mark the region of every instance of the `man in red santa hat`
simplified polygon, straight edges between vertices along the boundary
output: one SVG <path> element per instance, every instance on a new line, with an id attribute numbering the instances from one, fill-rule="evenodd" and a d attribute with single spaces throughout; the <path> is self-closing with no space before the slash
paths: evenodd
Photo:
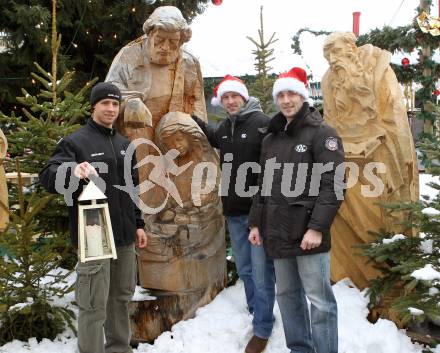
<path id="1" fill-rule="evenodd" d="M 282 317 L 287 346 L 294 353 L 338 353 L 337 305 L 330 282 L 330 227 L 343 198 L 343 170 L 344 154 L 341 140 L 334 129 L 326 124 L 319 113 L 308 104 L 308 85 L 306 71 L 295 67 L 288 72 L 280 75 L 273 87 L 273 98 L 280 111 L 271 120 L 267 135 L 262 143 L 261 164 L 264 168 L 259 180 L 260 192 L 254 197 L 249 219 L 250 230 L 249 241 L 256 246 L 263 243 L 267 256 L 274 259 L 276 277 L 277 299 Z M 310 313 L 306 298 L 310 301 Z"/>
<path id="2" fill-rule="evenodd" d="M 223 212 L 226 218 L 233 252 L 238 274 L 243 281 L 249 311 L 253 316 L 253 334 L 245 349 L 245 353 L 259 353 L 263 351 L 271 334 L 274 320 L 273 311 L 275 296 L 275 279 L 273 261 L 267 258 L 263 246 L 250 244 L 248 240 L 249 231 L 248 224 L 248 216 L 256 186 L 258 177 L 261 143 L 266 133 L 270 119 L 263 113 L 259 102 L 255 97 L 250 97 L 247 89 L 243 81 L 228 74 L 216 87 L 211 102 L 213 106 L 221 106 L 226 110 L 227 118 L 222 121 L 215 130 L 200 119 L 193 117 L 205 133 L 211 145 L 219 149 L 222 166 L 222 179 L 221 186 L 222 194 Z"/>

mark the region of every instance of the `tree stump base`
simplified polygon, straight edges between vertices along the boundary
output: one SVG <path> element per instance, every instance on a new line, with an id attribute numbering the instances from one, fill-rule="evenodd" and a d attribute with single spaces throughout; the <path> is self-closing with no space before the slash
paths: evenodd
<path id="1" fill-rule="evenodd" d="M 174 324 L 182 320 L 193 318 L 197 309 L 211 302 L 220 291 L 225 287 L 224 279 L 221 283 L 213 284 L 208 288 L 187 292 L 175 292 L 157 291 L 151 290 L 149 294 L 157 299 L 129 303 L 129 310 L 131 323 L 132 339 L 132 344 L 153 342 L 163 331 L 169 331 Z"/>

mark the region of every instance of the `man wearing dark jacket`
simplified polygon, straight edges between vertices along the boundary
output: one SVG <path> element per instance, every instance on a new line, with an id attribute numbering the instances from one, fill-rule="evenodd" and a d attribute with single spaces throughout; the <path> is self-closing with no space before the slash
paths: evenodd
<path id="1" fill-rule="evenodd" d="M 272 118 L 269 128 L 269 133 L 262 143 L 261 163 L 265 172 L 260 174 L 260 191 L 254 199 L 249 218 L 251 229 L 249 240 L 256 245 L 263 243 L 269 257 L 274 259 L 277 282 L 277 299 L 282 317 L 287 346 L 294 353 L 337 353 L 338 348 L 337 319 L 337 305 L 330 282 L 330 228 L 337 211 L 342 201 L 343 178 L 342 171 L 344 156 L 341 140 L 334 129 L 326 124 L 318 112 L 307 103 L 308 93 L 307 75 L 302 68 L 294 68 L 288 72 L 280 75 L 273 87 L 273 97 L 281 112 Z M 311 306 L 310 315 L 306 299 L 310 300 Z"/>
<path id="2" fill-rule="evenodd" d="M 78 345 L 79 353 L 132 352 L 130 345 L 130 332 L 128 310 L 128 304 L 134 293 L 136 282 L 136 269 L 135 244 L 141 248 L 146 246 L 147 240 L 140 211 L 132 201 L 130 195 L 115 186 L 124 186 L 124 157 L 129 141 L 114 130 L 112 126 L 118 115 L 121 93 L 117 87 L 109 83 L 98 83 L 92 90 L 90 100 L 92 107 L 92 117 L 85 126 L 60 141 L 52 157 L 39 175 L 40 181 L 48 191 L 54 193 L 62 191 L 65 186 L 76 182 L 80 187 L 73 194 L 73 204 L 69 205 L 70 230 L 73 245 L 78 246 L 78 197 L 85 183 L 84 179 L 99 175 L 105 183 L 105 193 L 108 203 L 113 233 L 117 252 L 117 259 L 96 260 L 83 263 L 78 262 L 76 269 L 77 277 L 75 292 L 76 301 L 79 307 L 78 326 Z M 131 169 L 133 185 L 138 185 L 137 170 Z M 65 171 L 74 164 L 73 175 Z M 135 164 L 135 158 L 132 159 L 132 168 Z M 104 331 L 106 343 L 104 347 Z"/>
<path id="3" fill-rule="evenodd" d="M 223 211 L 226 218 L 238 274 L 244 284 L 248 308 L 253 315 L 253 330 L 254 334 L 245 348 L 245 353 L 259 353 L 263 351 L 271 334 L 274 320 L 273 313 L 273 308 L 275 297 L 275 282 L 273 261 L 267 258 L 263 247 L 251 245 L 248 240 L 248 216 L 252 201 L 253 192 L 251 187 L 255 188 L 258 177 L 258 164 L 260 156 L 261 144 L 270 120 L 262 111 L 258 100 L 249 96 L 246 86 L 240 79 L 227 75 L 214 90 L 213 105 L 221 105 L 227 111 L 227 118 L 221 122 L 217 129 L 213 129 L 197 117 L 193 117 L 205 133 L 211 145 L 219 149 L 222 168 L 222 195 Z"/>

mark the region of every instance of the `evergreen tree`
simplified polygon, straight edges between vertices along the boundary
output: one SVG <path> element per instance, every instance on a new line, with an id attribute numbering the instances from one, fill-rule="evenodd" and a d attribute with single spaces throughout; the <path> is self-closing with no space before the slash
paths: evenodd
<path id="1" fill-rule="evenodd" d="M 83 123 L 89 114 L 90 105 L 86 96 L 95 79 L 76 93 L 72 93 L 67 90 L 75 72 L 67 72 L 54 86 L 51 81 L 54 76 L 35 64 L 39 74 L 32 72 L 32 76 L 41 86 L 39 95 L 31 95 L 25 89 L 21 90 L 24 96 L 16 98 L 22 106 L 22 115 L 16 115 L 13 111 L 9 117 L 0 111 L 0 124 L 6 127 L 4 130 L 7 138 L 9 147 L 8 151 L 13 158 L 20 161 L 23 172 L 35 174 L 41 170 L 55 150 L 58 141 L 80 127 L 80 123 Z M 37 215 L 39 228 L 39 232 L 44 236 L 55 231 L 63 234 L 65 241 L 63 248 L 68 249 L 70 255 L 65 258 L 64 266 L 69 268 L 73 267 L 76 261 L 68 240 L 68 214 L 64 199 L 60 196 L 55 196 L 47 205 L 43 211 Z M 35 184 L 32 191 L 42 196 L 46 193 L 40 184 Z M 11 204 L 17 203 L 17 194 L 13 188 L 9 195 Z"/>
<path id="2" fill-rule="evenodd" d="M 65 296 L 73 287 L 66 281 L 71 272 L 61 269 L 60 265 L 66 265 L 66 259 L 70 261 L 70 268 L 76 261 L 76 256 L 67 242 L 67 210 L 64 202 L 60 196 L 50 195 L 38 184 L 31 185 L 25 189 L 22 184 L 21 165 L 26 172 L 38 173 L 50 157 L 59 139 L 74 131 L 88 114 L 90 106 L 85 96 L 93 81 L 86 85 L 77 93 L 70 93 L 67 89 L 72 80 L 74 72 L 66 72 L 58 81 L 57 76 L 58 51 L 60 46 L 60 38 L 56 29 L 56 0 L 52 0 L 52 22 L 50 51 L 52 55 L 52 72 L 47 72 L 39 65 L 35 63 L 38 73 L 32 73 L 32 77 L 41 85 L 39 95 L 33 95 L 22 89 L 23 96 L 17 99 L 22 105 L 23 116 L 18 116 L 13 112 L 10 117 L 0 112 L 0 122 L 5 124 L 6 135 L 10 144 L 10 152 L 13 157 L 18 175 L 19 186 L 9 185 L 10 222 L 5 230 L 0 233 L 0 249 L 6 252 L 6 256 L 0 256 L 0 345 L 13 339 L 27 340 L 32 337 L 53 339 L 68 326 L 74 331 L 72 323 L 75 314 L 64 303 L 60 305 L 57 299 Z"/>
<path id="3" fill-rule="evenodd" d="M 412 324 L 430 321 L 440 325 L 440 308 L 438 304 L 440 300 L 440 268 L 438 259 L 440 254 L 440 196 L 424 195 L 419 203 L 403 203 L 385 206 L 391 212 L 404 211 L 410 213 L 405 226 L 418 230 L 418 237 L 404 237 L 393 234 L 380 234 L 377 241 L 366 245 L 364 254 L 370 258 L 382 272 L 382 276 L 371 281 L 369 290 L 370 298 L 370 306 L 373 315 L 389 318 L 401 327 L 406 327 Z M 439 65 L 432 60 L 433 48 L 438 46 L 438 39 L 430 34 L 422 32 L 415 19 L 412 26 L 393 28 L 386 27 L 381 30 L 375 30 L 358 38 L 358 45 L 370 43 L 393 52 L 400 49 L 409 52 L 418 47 L 421 59 L 419 64 L 406 66 L 392 65 L 400 82 L 406 84 L 419 81 L 423 88 L 417 91 L 416 97 L 424 102 L 422 112 L 417 114 L 418 118 L 437 123 L 440 115 L 439 107 L 435 105 L 433 93 L 435 82 L 439 75 Z M 420 136 L 429 138 L 419 145 L 425 156 L 424 161 L 427 166 L 427 171 L 434 176 L 440 176 L 440 144 L 438 131 L 434 134 L 427 132 L 425 123 L 425 133 Z M 429 186 L 438 191 L 440 190 L 440 183 L 432 182 Z M 431 6 L 430 0 L 424 4 L 425 10 Z M 422 9 L 420 6 L 416 11 L 420 14 Z"/>
<path id="4" fill-rule="evenodd" d="M 157 6 L 172 5 L 179 7 L 186 19 L 191 20 L 205 9 L 208 0 L 162 0 L 150 5 L 144 0 L 63 0 L 58 3 L 58 30 L 61 34 L 59 72 L 63 75 L 70 67 L 76 70 L 74 87 L 80 87 L 93 78 L 104 79 L 113 58 L 121 47 L 143 34 L 142 24 Z M 35 81 L 30 74 L 33 69 L 33 62 L 37 62 L 43 67 L 49 67 L 51 62 L 50 48 L 51 28 L 51 2 L 47 0 L 0 0 L 0 94 L 1 110 L 8 113 L 15 105 L 15 98 L 23 88 L 32 94 L 36 93 Z M 6 48 L 1 50 L 2 43 Z"/>
<path id="5" fill-rule="evenodd" d="M 90 106 L 86 95 L 95 80 L 90 81 L 75 93 L 72 93 L 68 90 L 72 83 L 75 73 L 67 71 L 59 80 L 57 79 L 58 63 L 58 52 L 60 45 L 60 38 L 56 29 L 56 8 L 53 8 L 52 25 L 50 46 L 48 50 L 51 54 L 52 62 L 52 69 L 49 73 L 38 64 L 34 63 L 37 73 L 30 73 L 33 79 L 40 88 L 39 93 L 34 96 L 22 87 L 22 96 L 16 99 L 20 103 L 23 115 L 17 115 L 14 111 L 8 116 L 0 111 L 0 123 L 4 126 L 3 130 L 7 136 L 9 148 L 9 152 L 15 159 L 20 160 L 22 171 L 29 173 L 38 173 L 46 163 L 54 151 L 58 141 L 78 128 L 85 120 L 89 114 Z M 61 233 L 67 233 L 67 209 L 61 196 L 57 196 L 49 203 L 43 212 L 38 215 L 41 234 L 55 230 Z M 45 191 L 38 183 L 34 189 L 36 193 L 44 195 Z M 17 201 L 17 194 L 10 193 L 11 204 Z M 69 260 L 71 266 L 73 260 Z"/>
<path id="6" fill-rule="evenodd" d="M 401 203 L 384 206 L 391 212 L 408 212 L 409 216 L 405 223 L 406 227 L 417 229 L 420 234 L 415 237 L 406 237 L 400 234 L 379 234 L 375 242 L 364 246 L 364 254 L 375 262 L 377 268 L 382 272 L 382 276 L 371 281 L 369 290 L 370 298 L 370 307 L 373 311 L 393 320 L 401 327 L 405 327 L 415 322 L 419 323 L 426 320 L 440 323 L 440 317 L 440 264 L 438 260 L 440 256 L 440 195 L 422 195 L 422 200 L 416 203 Z M 427 170 L 435 176 L 440 176 L 440 141 L 429 142 L 422 142 L 421 147 L 431 162 Z M 432 182 L 428 185 L 440 192 L 440 183 Z"/>
<path id="7" fill-rule="evenodd" d="M 275 75 L 269 75 L 269 73 L 273 68 L 269 66 L 269 63 L 274 60 L 273 54 L 274 50 L 270 47 L 279 39 L 275 39 L 275 32 L 270 36 L 269 40 L 265 41 L 263 19 L 263 6 L 260 7 L 260 28 L 258 31 L 258 39 L 254 39 L 250 37 L 246 37 L 257 47 L 252 52 L 255 57 L 255 68 L 257 73 L 255 82 L 250 87 L 250 93 L 259 99 L 263 110 L 267 114 L 273 111 L 273 106 L 272 89 L 275 79 Z"/>
<path id="8" fill-rule="evenodd" d="M 72 93 L 67 90 L 73 79 L 75 72 L 68 72 L 59 80 L 55 86 L 51 82 L 52 74 L 44 70 L 40 65 L 35 63 L 38 73 L 31 73 L 32 77 L 37 81 L 41 88 L 38 95 L 32 95 L 26 90 L 22 88 L 22 96 L 16 99 L 22 106 L 22 115 L 17 115 L 14 111 L 8 116 L 0 112 L 0 121 L 6 128 L 10 154 L 19 158 L 22 164 L 22 171 L 32 173 L 38 173 L 46 163 L 53 152 L 58 141 L 78 128 L 89 114 L 90 104 L 85 96 L 89 89 L 96 80 L 91 81 L 76 93 Z"/>
<path id="9" fill-rule="evenodd" d="M 19 173 L 19 185 L 14 190 L 18 199 L 18 203 L 10 213 L 10 222 L 4 231 L 0 232 L 0 249 L 6 249 L 7 254 L 0 257 L 0 346 L 15 339 L 26 341 L 34 336 L 39 341 L 44 338 L 53 339 L 68 326 L 75 332 L 75 328 L 72 323 L 75 317 L 74 313 L 68 308 L 67 303 L 57 303 L 57 298 L 62 298 L 74 288 L 66 281 L 71 272 L 60 268 L 63 254 L 57 251 L 59 242 L 64 243 L 65 239 L 55 233 L 45 237 L 39 233 L 41 227 L 37 217 L 46 207 L 55 196 L 33 192 L 24 194 L 18 160 L 16 166 Z M 0 207 L 5 207 L 1 202 Z"/>

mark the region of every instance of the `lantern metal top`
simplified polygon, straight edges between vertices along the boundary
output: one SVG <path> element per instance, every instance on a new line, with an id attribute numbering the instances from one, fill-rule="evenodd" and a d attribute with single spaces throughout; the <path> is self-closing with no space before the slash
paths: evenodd
<path id="1" fill-rule="evenodd" d="M 107 199 L 107 198 L 103 192 L 99 189 L 93 181 L 90 181 L 79 196 L 78 201 L 88 201 L 102 199 Z"/>

